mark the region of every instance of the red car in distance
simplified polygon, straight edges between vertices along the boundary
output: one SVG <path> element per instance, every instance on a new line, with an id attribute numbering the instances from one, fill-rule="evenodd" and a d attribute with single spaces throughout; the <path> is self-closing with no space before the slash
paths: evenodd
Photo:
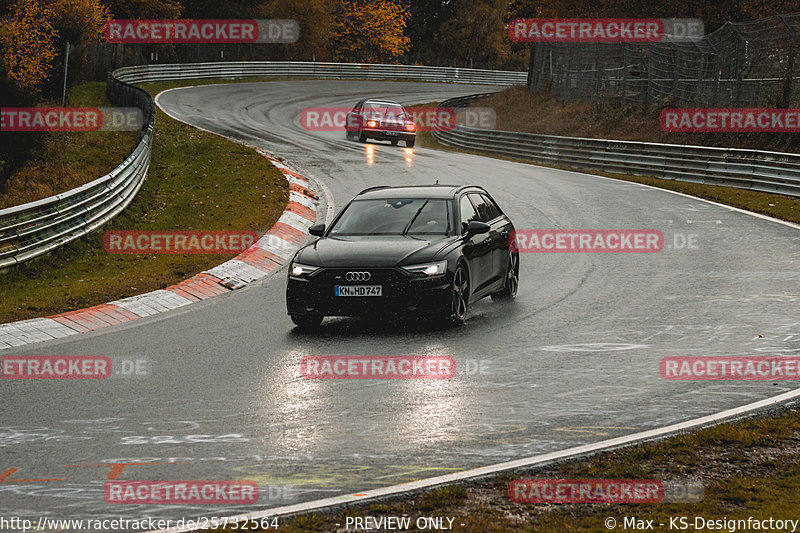
<path id="1" fill-rule="evenodd" d="M 397 145 L 400 140 L 404 141 L 407 147 L 411 148 L 415 145 L 416 126 L 412 119 L 411 114 L 406 111 L 400 103 L 384 100 L 374 100 L 370 99 L 358 102 L 353 109 L 347 114 L 346 133 L 348 139 L 364 142 L 368 139 L 387 140 L 393 145 Z"/>

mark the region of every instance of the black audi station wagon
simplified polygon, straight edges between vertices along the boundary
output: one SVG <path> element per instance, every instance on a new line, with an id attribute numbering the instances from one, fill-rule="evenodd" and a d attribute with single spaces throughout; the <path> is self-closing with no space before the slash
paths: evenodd
<path id="1" fill-rule="evenodd" d="M 515 227 L 487 191 L 477 186 L 438 185 L 374 187 L 362 191 L 345 206 L 328 227 L 321 223 L 309 228 L 309 233 L 320 238 L 297 251 L 289 266 L 286 298 L 288 313 L 295 324 L 305 328 L 317 327 L 325 316 L 360 316 L 384 313 L 420 316 L 427 315 L 452 324 L 462 323 L 471 303 L 490 295 L 496 299 L 510 299 L 516 296 L 519 277 L 519 256 L 508 241 Z"/>

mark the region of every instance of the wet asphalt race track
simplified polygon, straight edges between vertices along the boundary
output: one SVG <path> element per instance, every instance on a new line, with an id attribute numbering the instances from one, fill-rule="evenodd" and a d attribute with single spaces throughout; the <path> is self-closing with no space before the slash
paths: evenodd
<path id="1" fill-rule="evenodd" d="M 306 106 L 351 106 L 360 98 L 378 95 L 409 104 L 486 91 L 491 87 L 402 82 L 298 81 L 208 86 L 170 91 L 159 102 L 174 117 L 279 154 L 331 188 L 337 209 L 361 189 L 378 184 L 473 183 L 486 187 L 519 228 L 637 228 L 663 231 L 665 250 L 654 254 L 523 254 L 520 292 L 515 303 L 503 306 L 488 299 L 473 306 L 465 326 L 438 332 L 418 323 L 327 319 L 319 333 L 298 333 L 284 312 L 285 269 L 246 288 L 167 313 L 78 336 L 6 351 L 2 354 L 90 354 L 150 362 L 148 376 L 102 380 L 7 380 L 2 382 L 0 515 L 93 518 L 187 517 L 249 511 L 379 487 L 576 446 L 691 419 L 791 390 L 791 381 L 664 381 L 659 374 L 659 360 L 665 356 L 800 355 L 800 230 L 676 194 L 610 179 L 457 153 L 345 141 L 343 133 L 306 132 L 299 127 L 298 114 Z M 120 480 L 253 479 L 262 487 L 259 504 L 247 506 L 110 505 L 102 497 L 104 481 L 115 477 Z M 458 372 L 452 380 L 305 380 L 298 371 L 301 357 L 308 355 L 445 354 L 455 358 Z M 696 249 L 674 248 L 689 235 L 696 235 Z M 115 468 L 114 463 L 148 463 Z M 483 372 L 472 371 L 482 361 Z"/>

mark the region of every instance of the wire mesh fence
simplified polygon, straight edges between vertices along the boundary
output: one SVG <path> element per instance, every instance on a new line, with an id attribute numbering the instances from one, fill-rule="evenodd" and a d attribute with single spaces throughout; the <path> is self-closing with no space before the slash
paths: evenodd
<path id="1" fill-rule="evenodd" d="M 631 102 L 664 106 L 707 107 L 788 107 L 800 103 L 800 67 L 797 57 L 800 44 L 800 13 L 741 23 L 728 23 L 699 40 L 691 42 L 624 43 L 533 43 L 528 84 L 531 91 L 546 87 L 567 100 Z"/>

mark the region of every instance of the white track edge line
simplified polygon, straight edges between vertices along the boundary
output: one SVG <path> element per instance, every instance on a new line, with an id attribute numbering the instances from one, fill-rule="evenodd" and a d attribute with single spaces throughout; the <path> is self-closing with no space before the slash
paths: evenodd
<path id="1" fill-rule="evenodd" d="M 549 453 L 412 482 L 358 493 L 364 496 L 345 495 L 288 506 L 279 507 L 253 513 L 228 517 L 229 522 L 238 517 L 239 520 L 280 516 L 300 513 L 385 497 L 437 486 L 442 484 L 490 475 L 509 470 L 580 456 L 660 437 L 664 437 L 684 431 L 716 423 L 800 397 L 800 388 L 795 390 L 739 407 L 672 425 L 599 442 Z M 585 172 L 568 170 L 523 162 L 515 162 L 520 164 L 633 184 L 686 197 L 795 228 L 800 230 L 800 225 L 761 214 L 679 192 L 639 183 Z M 327 205 L 326 221 L 330 220 L 333 209 L 332 196 L 328 188 L 315 177 L 306 176 L 320 186 L 326 195 Z M 150 533 L 187 533 L 197 530 L 192 528 L 172 528 L 163 530 L 156 530 Z M 156 96 L 156 103 L 167 115 L 186 124 L 196 127 L 171 115 L 158 104 L 158 97 L 165 92 L 182 88 L 174 88 L 163 91 Z M 500 158 L 473 154 L 469 154 L 480 157 Z"/>
<path id="2" fill-rule="evenodd" d="M 800 388 L 776 396 L 713 414 L 655 429 L 544 454 L 483 467 L 463 471 L 373 490 L 356 493 L 362 496 L 351 494 L 269 509 L 252 513 L 227 517 L 228 521 L 267 518 L 298 514 L 378 499 L 449 483 L 477 478 L 515 469 L 550 463 L 555 461 L 578 457 L 612 449 L 639 442 L 668 436 L 688 430 L 719 423 L 727 419 L 738 417 L 768 407 L 777 405 L 800 397 Z M 148 533 L 185 533 L 197 531 L 197 528 L 172 528 Z"/>

